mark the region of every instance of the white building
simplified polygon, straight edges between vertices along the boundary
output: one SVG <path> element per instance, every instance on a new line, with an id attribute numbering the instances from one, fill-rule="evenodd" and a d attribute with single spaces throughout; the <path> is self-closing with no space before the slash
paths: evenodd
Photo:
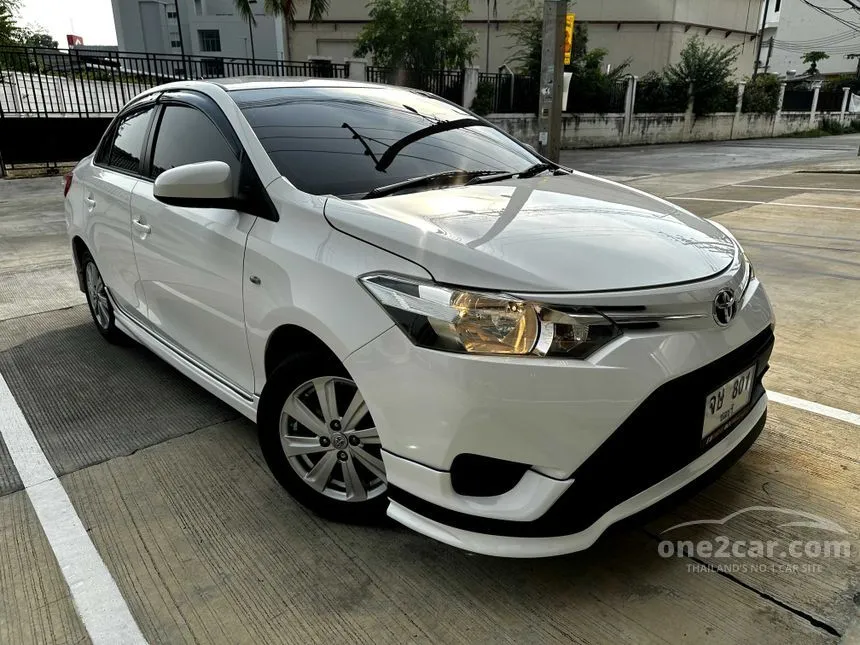
<path id="1" fill-rule="evenodd" d="M 614 67 L 630 58 L 632 73 L 640 75 L 678 62 L 681 50 L 691 37 L 699 34 L 708 45 L 739 46 L 738 77 L 752 75 L 758 44 L 762 0 L 577 0 L 569 3 L 569 11 L 576 14 L 576 21 L 589 24 L 589 49 L 601 47 L 609 51 L 605 62 Z M 307 2 L 298 2 L 297 25 L 288 36 L 288 47 L 294 60 L 304 60 L 310 55 L 330 56 L 335 63 L 352 55 L 361 29 L 368 20 L 367 0 L 330 0 L 328 13 L 320 23 L 307 21 Z M 488 68 L 492 71 L 509 61 L 517 45 L 513 37 L 514 17 L 523 0 L 470 0 L 470 10 L 464 25 L 476 33 L 476 56 L 472 64 L 482 69 Z M 496 14 L 488 10 L 488 4 L 497 8 Z M 486 56 L 489 35 L 489 62 Z"/>
<path id="2" fill-rule="evenodd" d="M 265 14 L 262 0 L 252 1 L 257 25 L 251 28 L 237 13 L 232 0 L 130 0 L 111 0 L 119 50 L 136 52 L 180 54 L 180 26 L 185 55 L 216 56 L 226 58 L 250 58 L 252 54 L 252 36 L 254 53 L 257 59 L 284 60 L 284 22 Z"/>
<path id="3" fill-rule="evenodd" d="M 825 51 L 831 58 L 818 63 L 819 72 L 826 75 L 855 73 L 859 68 L 860 59 L 849 56 L 860 55 L 860 11 L 855 11 L 846 0 L 814 0 L 811 6 L 800 0 L 770 0 L 771 6 L 766 22 L 760 69 L 777 74 L 802 75 L 810 67 L 802 61 L 804 54 L 813 51 Z M 772 37 L 773 41 L 772 49 L 767 45 Z M 860 2 L 853 2 L 860 7 Z"/>

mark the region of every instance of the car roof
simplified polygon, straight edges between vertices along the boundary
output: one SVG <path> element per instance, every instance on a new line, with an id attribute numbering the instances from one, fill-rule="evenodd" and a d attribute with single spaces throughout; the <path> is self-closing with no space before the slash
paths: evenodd
<path id="1" fill-rule="evenodd" d="M 240 77 L 204 79 L 189 81 L 178 81 L 162 85 L 157 89 L 202 89 L 202 86 L 216 86 L 226 91 L 249 89 L 293 88 L 302 87 L 338 87 L 342 88 L 381 87 L 377 84 L 332 78 L 298 77 L 249 76 L 238 76 Z"/>

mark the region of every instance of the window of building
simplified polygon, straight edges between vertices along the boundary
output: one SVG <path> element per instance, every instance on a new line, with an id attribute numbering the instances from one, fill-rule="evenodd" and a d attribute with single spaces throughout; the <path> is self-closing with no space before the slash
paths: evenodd
<path id="1" fill-rule="evenodd" d="M 168 169 L 187 164 L 205 161 L 222 161 L 230 165 L 234 172 L 238 172 L 238 160 L 233 150 L 221 133 L 207 116 L 197 109 L 182 106 L 168 105 L 162 115 L 154 150 L 151 172 L 153 179 Z"/>
<path id="2" fill-rule="evenodd" d="M 171 47 L 174 48 L 180 48 L 182 44 L 180 40 L 171 40 Z"/>
<path id="3" fill-rule="evenodd" d="M 194 3 L 195 13 L 198 17 L 199 16 L 203 15 L 202 0 L 194 0 Z"/>
<path id="4" fill-rule="evenodd" d="M 109 154 L 108 165 L 126 172 L 136 173 L 139 171 L 140 159 L 144 142 L 153 108 L 149 108 L 135 113 L 125 118 L 117 127 Z"/>
<path id="5" fill-rule="evenodd" d="M 168 11 L 167 14 L 168 19 L 176 19 L 177 17 L 177 12 L 173 11 Z"/>
<path id="6" fill-rule="evenodd" d="M 775 7 L 775 12 L 779 12 L 781 7 L 781 0 L 776 0 Z"/>
<path id="7" fill-rule="evenodd" d="M 218 29 L 214 30 L 198 30 L 201 51 L 206 52 L 221 52 L 220 34 Z"/>

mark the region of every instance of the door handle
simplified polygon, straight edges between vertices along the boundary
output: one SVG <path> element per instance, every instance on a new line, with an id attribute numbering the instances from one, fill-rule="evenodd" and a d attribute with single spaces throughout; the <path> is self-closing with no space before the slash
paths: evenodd
<path id="1" fill-rule="evenodd" d="M 86 196 L 85 196 L 84 200 L 87 205 L 89 211 L 93 211 L 96 205 L 96 202 L 92 195 L 88 195 Z"/>
<path id="2" fill-rule="evenodd" d="M 151 227 L 143 223 L 138 219 L 133 219 L 132 223 L 138 232 L 143 236 L 148 235 L 151 231 Z"/>

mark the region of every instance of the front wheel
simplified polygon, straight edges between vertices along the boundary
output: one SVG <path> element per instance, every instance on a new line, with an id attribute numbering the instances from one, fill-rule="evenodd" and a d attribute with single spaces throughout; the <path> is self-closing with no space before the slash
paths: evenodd
<path id="1" fill-rule="evenodd" d="M 289 358 L 278 367 L 267 382 L 258 416 L 259 435 L 262 451 L 272 472 L 285 489 L 303 505 L 321 515 L 338 521 L 365 523 L 379 520 L 385 514 L 387 485 L 379 436 L 362 394 L 341 363 L 334 358 L 308 354 L 301 354 Z"/>

